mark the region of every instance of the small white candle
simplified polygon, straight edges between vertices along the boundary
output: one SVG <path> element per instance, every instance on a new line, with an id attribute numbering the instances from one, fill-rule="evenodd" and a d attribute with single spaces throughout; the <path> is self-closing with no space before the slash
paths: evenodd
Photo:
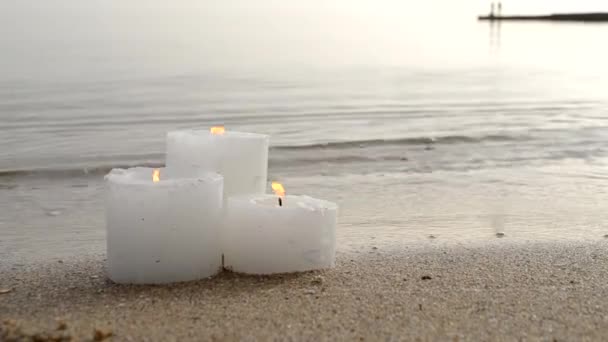
<path id="1" fill-rule="evenodd" d="M 333 267 L 335 263 L 335 230 L 337 222 L 337 204 L 305 196 L 286 196 L 282 198 L 282 207 L 278 202 L 278 197 L 274 195 L 231 196 L 227 201 L 226 214 L 222 236 L 222 251 L 224 255 L 224 267 L 237 272 L 253 274 L 270 274 L 303 271 Z"/>
<path id="2" fill-rule="evenodd" d="M 219 232 L 221 224 L 222 196 L 223 179 L 220 175 L 211 173 L 188 179 L 175 178 L 164 170 L 138 167 L 129 169 L 114 169 L 106 177 L 107 266 L 109 278 L 118 283 L 155 284 L 194 280 L 211 276 L 221 269 L 221 254 L 219 244 Z"/>
<path id="3" fill-rule="evenodd" d="M 169 132 L 167 136 L 167 150 L 166 167 L 179 176 L 189 177 L 201 171 L 220 173 L 224 178 L 224 198 L 234 195 L 245 194 L 260 194 L 264 193 L 267 180 L 268 154 L 269 139 L 268 135 L 229 131 L 221 127 L 214 127 L 209 130 L 186 130 Z"/>

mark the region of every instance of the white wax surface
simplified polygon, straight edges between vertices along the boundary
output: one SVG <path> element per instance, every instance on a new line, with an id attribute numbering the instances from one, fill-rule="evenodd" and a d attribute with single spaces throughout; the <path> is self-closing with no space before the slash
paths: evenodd
<path id="1" fill-rule="evenodd" d="M 190 177 L 201 171 L 218 173 L 224 177 L 224 198 L 241 194 L 261 194 L 265 192 L 267 177 L 269 137 L 266 135 L 228 131 L 221 135 L 215 135 L 206 130 L 185 130 L 169 132 L 167 136 L 167 151 L 166 166 L 177 176 Z"/>
<path id="2" fill-rule="evenodd" d="M 222 252 L 224 256 L 224 267 L 237 272 L 253 274 L 267 274 L 303 271 L 333 267 L 335 263 L 335 232 L 337 221 L 337 207 L 334 203 L 305 196 L 287 196 L 283 202 L 283 206 L 279 208 L 277 196 L 273 195 L 234 196 L 227 200 L 226 215 L 222 232 Z"/>
<path id="3" fill-rule="evenodd" d="M 177 179 L 168 174 L 165 169 L 160 169 L 160 181 L 155 184 L 152 180 L 153 169 L 149 168 L 114 169 L 106 177 L 107 266 L 109 278 L 118 283 L 155 284 L 194 280 L 211 276 L 221 269 L 221 254 L 219 246 L 219 232 L 221 221 L 223 178 L 219 175 L 210 173 L 189 179 Z"/>

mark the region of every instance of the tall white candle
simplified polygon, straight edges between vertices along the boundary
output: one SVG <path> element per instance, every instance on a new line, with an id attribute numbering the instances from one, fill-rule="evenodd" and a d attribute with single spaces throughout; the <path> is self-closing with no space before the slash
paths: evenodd
<path id="1" fill-rule="evenodd" d="M 242 194 L 259 194 L 264 193 L 267 179 L 268 153 L 269 139 L 267 135 L 240 132 L 224 131 L 223 127 L 215 132 L 211 130 L 186 130 L 169 132 L 167 136 L 167 150 L 166 167 L 179 176 L 189 177 L 201 171 L 215 172 L 221 174 L 224 178 L 224 197 Z"/>
<path id="2" fill-rule="evenodd" d="M 210 173 L 187 179 L 174 177 L 162 169 L 158 170 L 160 174 L 154 175 L 154 169 L 137 167 L 130 169 L 114 169 L 106 177 L 107 266 L 109 278 L 118 283 L 154 284 L 193 280 L 211 276 L 221 269 L 221 254 L 219 244 L 219 232 L 221 220 L 223 179 L 220 175 Z"/>
<path id="3" fill-rule="evenodd" d="M 278 197 L 273 195 L 233 196 L 227 200 L 226 216 L 222 233 L 222 251 L 224 255 L 224 267 L 237 272 L 253 274 L 269 274 L 313 270 L 333 267 L 335 263 L 335 230 L 337 222 L 337 207 L 334 203 L 305 196 L 287 196 L 282 199 L 282 206 L 279 206 Z"/>

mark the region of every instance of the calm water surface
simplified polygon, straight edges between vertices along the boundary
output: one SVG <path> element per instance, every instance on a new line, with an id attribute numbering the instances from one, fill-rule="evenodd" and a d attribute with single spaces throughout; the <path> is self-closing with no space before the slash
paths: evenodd
<path id="1" fill-rule="evenodd" d="M 340 248 L 357 251 L 372 244 L 434 243 L 438 241 L 470 242 L 496 238 L 498 232 L 513 240 L 602 239 L 608 232 L 608 84 L 607 49 L 600 43 L 608 33 L 608 25 L 510 23 L 499 25 L 475 22 L 476 7 L 450 8 L 448 2 L 430 1 L 418 17 L 410 12 L 358 4 L 351 7 L 302 5 L 294 10 L 269 0 L 256 9 L 233 5 L 195 5 L 166 13 L 157 3 L 143 8 L 122 8 L 116 1 L 87 8 L 66 0 L 63 7 L 40 9 L 27 1 L 3 12 L 9 29 L 0 31 L 0 43 L 7 52 L 0 69 L 0 258 L 23 260 L 103 251 L 105 238 L 102 201 L 103 174 L 113 167 L 163 164 L 164 136 L 167 130 L 224 124 L 230 129 L 272 134 L 269 177 L 282 180 L 290 193 L 304 193 L 340 203 Z M 424 21 L 425 15 L 436 14 L 436 6 L 448 6 L 451 16 L 439 21 Z M 167 21 L 159 26 L 159 16 Z"/>

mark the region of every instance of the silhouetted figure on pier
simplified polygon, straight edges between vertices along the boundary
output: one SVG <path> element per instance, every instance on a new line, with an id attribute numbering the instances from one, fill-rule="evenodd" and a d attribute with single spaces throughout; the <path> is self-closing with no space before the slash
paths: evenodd
<path id="1" fill-rule="evenodd" d="M 495 5 L 493 1 L 491 4 L 491 6 L 490 17 L 494 17 L 494 13 Z"/>
<path id="2" fill-rule="evenodd" d="M 498 2 L 497 9 L 497 15 L 500 16 L 502 15 L 502 3 L 500 2 Z"/>

